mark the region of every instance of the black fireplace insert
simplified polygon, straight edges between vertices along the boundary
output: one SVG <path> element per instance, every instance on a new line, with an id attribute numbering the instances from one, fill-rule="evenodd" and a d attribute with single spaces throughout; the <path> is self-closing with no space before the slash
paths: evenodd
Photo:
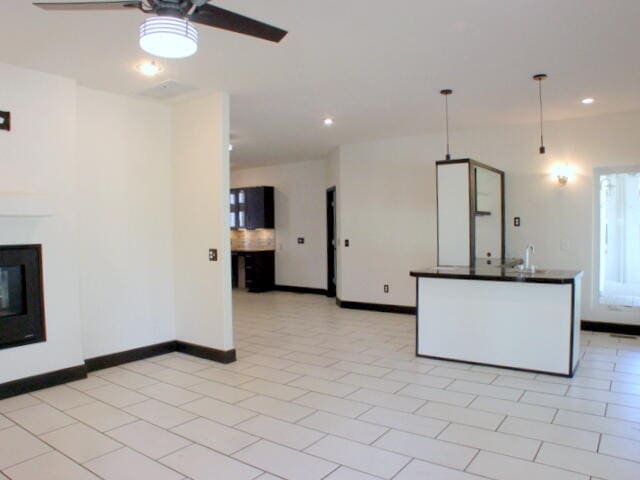
<path id="1" fill-rule="evenodd" d="M 0 246 L 0 349 L 46 341 L 43 288 L 42 261 L 41 245 L 13 245 L 9 246 Z"/>

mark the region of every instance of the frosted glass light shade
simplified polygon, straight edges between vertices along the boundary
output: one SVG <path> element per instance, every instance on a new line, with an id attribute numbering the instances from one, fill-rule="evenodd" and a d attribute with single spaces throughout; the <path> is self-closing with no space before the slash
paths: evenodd
<path id="1" fill-rule="evenodd" d="M 195 27 L 185 20 L 179 18 L 164 16 L 156 16 L 146 20 L 140 25 L 139 34 L 139 43 L 141 48 L 146 52 L 156 57 L 169 58 L 184 58 L 192 55 L 197 52 L 198 44 L 198 33 Z"/>

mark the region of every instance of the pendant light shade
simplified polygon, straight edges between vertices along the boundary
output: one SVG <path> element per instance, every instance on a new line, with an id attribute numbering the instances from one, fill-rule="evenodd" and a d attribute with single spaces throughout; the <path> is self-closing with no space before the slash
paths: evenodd
<path id="1" fill-rule="evenodd" d="M 540 127 L 540 140 L 541 144 L 539 148 L 539 154 L 546 154 L 546 148 L 544 144 L 543 127 L 543 112 L 542 89 L 542 82 L 547 78 L 547 74 L 536 74 L 532 78 L 538 82 L 539 88 L 539 105 Z"/>
<path id="2" fill-rule="evenodd" d="M 188 57 L 196 53 L 198 46 L 198 33 L 195 27 L 186 20 L 180 18 L 165 16 L 156 16 L 146 20 L 140 25 L 139 32 L 139 43 L 141 48 L 146 52 L 154 56 L 164 58 L 183 58 Z"/>
<path id="3" fill-rule="evenodd" d="M 450 153 L 449 134 L 449 121 L 448 100 L 448 96 L 452 94 L 454 90 L 448 89 L 444 89 L 440 91 L 440 94 L 444 96 L 445 102 L 445 111 L 446 133 L 446 154 L 445 159 L 450 161 L 451 157 Z"/>

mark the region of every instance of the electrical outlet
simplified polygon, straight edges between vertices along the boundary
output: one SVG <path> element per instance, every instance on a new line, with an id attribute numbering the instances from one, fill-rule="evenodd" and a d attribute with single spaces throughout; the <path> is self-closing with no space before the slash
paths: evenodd
<path id="1" fill-rule="evenodd" d="M 208 254 L 209 261 L 213 261 L 211 262 L 217 261 L 218 258 L 217 249 L 209 249 L 209 256 Z"/>
<path id="2" fill-rule="evenodd" d="M 384 286 L 384 293 L 389 293 L 389 286 L 390 285 L 386 284 Z"/>
<path id="3" fill-rule="evenodd" d="M 567 251 L 570 249 L 570 245 L 569 240 L 565 239 L 564 238 L 561 242 L 561 250 L 566 251 Z"/>
<path id="4" fill-rule="evenodd" d="M 300 244 L 304 244 L 305 242 L 305 238 L 303 237 L 298 237 L 297 239 L 297 243 Z"/>
<path id="5" fill-rule="evenodd" d="M 521 221 L 520 217 L 514 217 L 514 227 L 520 227 L 521 223 Z"/>
<path id="6" fill-rule="evenodd" d="M 344 243 L 345 247 L 349 247 L 350 245 L 349 239 L 345 239 Z"/>

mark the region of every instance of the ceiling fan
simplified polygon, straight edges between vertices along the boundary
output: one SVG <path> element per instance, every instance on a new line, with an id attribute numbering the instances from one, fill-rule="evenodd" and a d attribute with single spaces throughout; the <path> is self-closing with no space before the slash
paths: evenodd
<path id="1" fill-rule="evenodd" d="M 119 1 L 72 2 L 33 2 L 35 6 L 50 11 L 99 11 L 136 9 L 154 16 L 145 20 L 140 26 L 140 45 L 142 49 L 155 56 L 167 58 L 183 58 L 194 54 L 197 50 L 198 33 L 192 23 L 209 26 L 243 34 L 277 43 L 285 37 L 288 32 L 279 28 L 210 4 L 205 0 L 125 0 Z"/>

